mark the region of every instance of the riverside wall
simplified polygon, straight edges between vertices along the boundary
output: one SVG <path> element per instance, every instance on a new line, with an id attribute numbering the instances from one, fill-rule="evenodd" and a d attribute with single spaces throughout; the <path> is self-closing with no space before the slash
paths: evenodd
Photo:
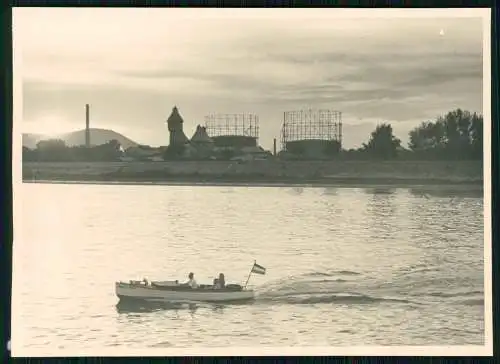
<path id="1" fill-rule="evenodd" d="M 261 161 L 238 162 L 232 161 L 209 161 L 127 162 L 23 162 L 22 167 L 24 180 L 36 178 L 41 179 L 76 180 L 80 178 L 100 180 L 104 178 L 111 179 L 146 180 L 150 177 L 155 180 L 162 179 L 167 180 L 187 176 L 191 179 L 211 177 L 232 177 L 269 180 L 278 179 L 347 179 L 363 181 L 364 179 L 407 180 L 423 181 L 428 180 L 455 183 L 469 182 L 474 183 L 480 183 L 483 179 L 483 167 L 481 161 L 290 161 L 265 160 Z"/>

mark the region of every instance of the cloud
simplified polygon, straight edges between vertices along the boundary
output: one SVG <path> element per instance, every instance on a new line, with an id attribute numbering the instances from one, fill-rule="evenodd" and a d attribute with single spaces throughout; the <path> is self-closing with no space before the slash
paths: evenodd
<path id="1" fill-rule="evenodd" d="M 482 112 L 482 20 L 478 17 L 444 18 L 444 12 L 436 11 L 433 18 L 406 18 L 361 17 L 351 14 L 346 20 L 323 8 L 306 11 L 273 10 L 243 11 L 179 9 L 53 9 L 23 9 L 14 19 L 15 38 L 22 49 L 22 72 L 24 83 L 24 119 L 34 125 L 37 118 L 48 113 L 60 114 L 79 125 L 83 104 L 91 103 L 95 122 L 122 125 L 140 138 L 163 143 L 163 123 L 174 104 L 178 105 L 186 120 L 186 128 L 193 128 L 210 112 L 252 112 L 260 115 L 262 142 L 269 147 L 274 136 L 278 135 L 283 111 L 305 108 L 330 108 L 343 111 L 345 124 L 360 125 L 367 135 L 378 121 L 398 122 L 403 129 L 408 125 L 432 118 L 456 107 Z"/>

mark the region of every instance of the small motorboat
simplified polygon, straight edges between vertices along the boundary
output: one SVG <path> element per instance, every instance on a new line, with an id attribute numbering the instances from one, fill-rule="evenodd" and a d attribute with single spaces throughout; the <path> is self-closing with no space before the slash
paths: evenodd
<path id="1" fill-rule="evenodd" d="M 227 284 L 222 288 L 217 288 L 213 285 L 201 284 L 196 288 L 192 288 L 186 284 L 182 284 L 177 281 L 148 281 L 146 278 L 141 281 L 115 282 L 115 290 L 120 302 L 125 301 L 169 302 L 236 302 L 249 301 L 255 299 L 254 290 L 246 288 L 250 277 L 251 273 L 265 274 L 265 268 L 255 263 L 244 286 L 237 284 Z"/>
<path id="2" fill-rule="evenodd" d="M 116 293 L 120 301 L 129 300 L 138 300 L 154 302 L 230 302 L 245 301 L 254 299 L 254 291 L 237 284 L 228 284 L 223 288 L 217 289 L 212 285 L 202 285 L 194 289 L 177 281 L 148 282 L 146 279 L 142 281 L 116 282 Z"/>

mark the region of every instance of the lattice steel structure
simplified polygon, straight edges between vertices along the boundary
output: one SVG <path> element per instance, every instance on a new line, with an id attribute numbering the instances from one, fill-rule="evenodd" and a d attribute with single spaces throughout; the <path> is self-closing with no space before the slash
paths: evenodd
<path id="1" fill-rule="evenodd" d="M 207 133 L 209 137 L 228 136 L 242 136 L 254 138 L 257 140 L 259 136 L 259 119 L 257 115 L 253 114 L 211 114 L 206 116 L 205 117 L 205 124 Z"/>
<path id="2" fill-rule="evenodd" d="M 305 140 L 313 140 L 336 141 L 342 144 L 342 112 L 325 109 L 318 110 L 308 109 L 309 110 L 288 111 L 284 113 L 283 123 L 281 133 L 281 146 L 282 150 L 287 150 L 287 143 Z"/>

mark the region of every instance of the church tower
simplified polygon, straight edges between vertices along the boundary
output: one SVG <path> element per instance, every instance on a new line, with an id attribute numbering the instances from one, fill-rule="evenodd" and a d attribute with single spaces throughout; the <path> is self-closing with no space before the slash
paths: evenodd
<path id="1" fill-rule="evenodd" d="M 178 109 L 175 105 L 171 114 L 167 120 L 167 124 L 170 135 L 169 144 L 171 146 L 179 145 L 183 145 L 188 142 L 188 138 L 186 136 L 183 131 L 183 120 L 179 113 Z"/>

